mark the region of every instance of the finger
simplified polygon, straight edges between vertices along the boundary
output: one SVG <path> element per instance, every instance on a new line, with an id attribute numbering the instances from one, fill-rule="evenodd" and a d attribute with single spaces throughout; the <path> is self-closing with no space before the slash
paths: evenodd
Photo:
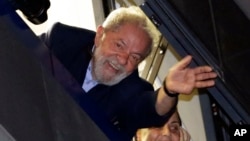
<path id="1" fill-rule="evenodd" d="M 211 72 L 213 69 L 209 66 L 201 66 L 194 68 L 195 75 L 196 74 L 207 72 Z"/>
<path id="2" fill-rule="evenodd" d="M 180 130 L 180 141 L 185 141 L 185 139 L 183 131 L 181 127 L 180 128 L 179 132 Z"/>
<path id="3" fill-rule="evenodd" d="M 184 69 L 185 68 L 191 63 L 192 57 L 189 55 L 185 57 L 177 63 L 174 67 L 175 69 L 180 70 Z"/>
<path id="4" fill-rule="evenodd" d="M 199 81 L 195 82 L 195 87 L 197 88 L 201 88 L 210 87 L 215 85 L 215 81 L 213 80 L 208 80 L 204 81 Z"/>
<path id="5" fill-rule="evenodd" d="M 217 77 L 217 74 L 214 72 L 208 72 L 210 73 L 206 73 L 196 74 L 195 79 L 196 81 L 200 81 L 209 79 L 213 79 Z"/>
<path id="6" fill-rule="evenodd" d="M 185 141 L 190 141 L 191 138 L 189 133 L 184 129 L 182 127 L 182 131 L 183 139 Z"/>

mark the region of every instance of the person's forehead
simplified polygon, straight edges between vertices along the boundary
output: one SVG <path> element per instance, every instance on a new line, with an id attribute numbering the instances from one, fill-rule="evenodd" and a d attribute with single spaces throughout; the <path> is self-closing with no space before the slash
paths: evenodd
<path id="1" fill-rule="evenodd" d="M 118 35 L 114 35 L 114 38 L 116 38 L 116 40 L 121 42 L 122 44 L 127 46 L 128 47 L 132 47 L 135 52 L 142 53 L 146 52 L 147 50 L 150 46 L 150 39 L 148 35 L 144 30 L 140 28 L 135 25 L 131 24 L 127 24 L 120 27 L 116 30 L 115 29 L 114 34 L 118 33 L 116 34 Z"/>
<path id="2" fill-rule="evenodd" d="M 173 114 L 167 122 L 167 124 L 176 123 L 180 124 L 180 120 L 179 116 L 177 112 L 173 113 Z"/>

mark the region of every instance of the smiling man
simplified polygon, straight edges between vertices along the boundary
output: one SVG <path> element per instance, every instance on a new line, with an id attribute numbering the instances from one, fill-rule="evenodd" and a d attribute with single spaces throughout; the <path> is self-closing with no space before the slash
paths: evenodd
<path id="1" fill-rule="evenodd" d="M 111 30 L 106 29 L 101 26 L 98 27 L 97 32 L 95 43 L 96 47 L 94 53 L 92 65 L 93 65 L 93 71 L 92 73 L 93 77 L 101 83 L 108 85 L 112 85 L 116 84 L 132 73 L 141 61 L 146 57 L 149 50 L 148 45 L 150 44 L 150 40 L 148 36 L 145 31 L 143 31 L 138 27 L 134 26 L 130 24 L 125 24 L 117 29 Z"/>
<path id="2" fill-rule="evenodd" d="M 100 114 L 111 123 L 115 125 L 117 129 L 132 138 L 138 128 L 163 125 L 165 122 L 174 111 L 178 100 L 178 94 L 190 94 L 194 88 L 201 88 L 213 86 L 216 75 L 209 66 L 202 66 L 194 68 L 187 67 L 193 58 L 190 55 L 184 58 L 171 69 L 164 82 L 163 87 L 158 90 L 154 91 L 153 86 L 149 83 L 139 77 L 137 68 L 139 63 L 148 56 L 152 49 L 159 40 L 159 33 L 140 9 L 141 8 L 132 6 L 127 8 L 120 8 L 111 12 L 102 25 L 98 27 L 96 33 L 88 30 L 56 23 L 48 33 L 41 35 L 41 38 L 51 51 L 60 61 L 82 87 L 84 94 L 74 99 L 78 102 L 88 99 L 102 111 Z"/>

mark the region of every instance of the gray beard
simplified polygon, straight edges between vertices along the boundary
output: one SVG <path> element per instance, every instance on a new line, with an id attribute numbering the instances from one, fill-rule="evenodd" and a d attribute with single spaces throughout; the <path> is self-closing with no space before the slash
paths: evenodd
<path id="1" fill-rule="evenodd" d="M 94 77 L 99 83 L 110 86 L 117 84 L 122 80 L 128 76 L 129 74 L 126 72 L 124 67 L 120 65 L 116 65 L 118 66 L 121 73 L 120 73 L 116 75 L 105 74 L 105 72 L 103 70 L 103 64 L 106 62 L 115 62 L 115 64 L 117 64 L 117 60 L 113 57 L 107 58 L 102 55 L 99 48 L 96 48 L 94 52 L 94 56 L 92 61 L 92 73 L 94 76 Z"/>

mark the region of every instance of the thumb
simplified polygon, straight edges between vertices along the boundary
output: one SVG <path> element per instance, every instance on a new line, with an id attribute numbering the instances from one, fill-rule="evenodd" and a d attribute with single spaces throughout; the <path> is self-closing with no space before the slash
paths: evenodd
<path id="1" fill-rule="evenodd" d="M 174 67 L 174 69 L 179 70 L 185 69 L 191 62 L 192 58 L 192 56 L 188 55 L 186 56 L 177 63 Z"/>

